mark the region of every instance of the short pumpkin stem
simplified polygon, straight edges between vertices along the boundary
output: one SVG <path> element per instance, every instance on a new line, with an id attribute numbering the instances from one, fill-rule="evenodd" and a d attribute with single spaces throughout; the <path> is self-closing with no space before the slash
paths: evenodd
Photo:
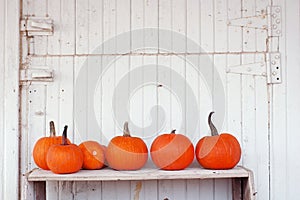
<path id="1" fill-rule="evenodd" d="M 128 122 L 127 121 L 124 123 L 123 136 L 128 137 L 130 137 L 130 132 L 128 126 Z"/>
<path id="2" fill-rule="evenodd" d="M 62 136 L 62 145 L 68 145 L 67 138 L 67 131 L 68 127 L 67 124 L 64 128 L 64 130 Z"/>
<path id="3" fill-rule="evenodd" d="M 49 125 L 50 123 L 50 137 L 55 137 L 56 135 L 55 126 L 53 121 L 50 121 Z"/>
<path id="4" fill-rule="evenodd" d="M 175 134 L 176 130 L 175 128 L 174 130 L 172 130 L 170 134 Z"/>
<path id="5" fill-rule="evenodd" d="M 211 119 L 212 115 L 214 112 L 211 112 L 209 115 L 208 119 L 208 123 L 211 131 L 211 135 L 214 136 L 220 135 L 218 133 L 218 132 Z"/>

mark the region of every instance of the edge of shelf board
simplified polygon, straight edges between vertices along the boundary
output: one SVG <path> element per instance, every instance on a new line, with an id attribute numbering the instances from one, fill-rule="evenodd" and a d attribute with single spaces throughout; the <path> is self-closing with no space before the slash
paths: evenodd
<path id="1" fill-rule="evenodd" d="M 240 166 L 235 167 L 235 168 L 227 170 L 209 170 L 201 168 L 187 168 L 183 170 L 177 170 L 171 171 L 161 170 L 153 168 L 143 168 L 139 170 L 131 171 L 120 171 L 114 170 L 110 168 L 106 168 L 98 170 L 81 170 L 78 172 L 70 174 L 55 174 L 50 171 L 36 168 L 26 174 L 28 181 L 107 181 L 130 180 L 150 180 L 173 179 L 203 179 L 226 178 L 234 178 L 249 177 L 250 170 Z"/>

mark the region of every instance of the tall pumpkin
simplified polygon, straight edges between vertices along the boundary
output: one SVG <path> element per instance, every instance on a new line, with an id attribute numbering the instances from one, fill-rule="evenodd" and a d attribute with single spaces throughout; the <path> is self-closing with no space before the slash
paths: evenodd
<path id="1" fill-rule="evenodd" d="M 171 133 L 159 135 L 153 142 L 150 149 L 151 155 L 152 160 L 157 167 L 161 169 L 168 170 L 181 170 L 187 167 L 191 164 L 194 159 L 194 147 L 192 143 L 189 138 L 184 135 L 180 134 L 176 134 L 174 129 Z"/>
<path id="2" fill-rule="evenodd" d="M 52 145 L 56 144 L 60 144 L 62 139 L 62 136 L 56 136 L 55 127 L 54 122 L 52 121 L 49 123 L 50 127 L 50 136 L 48 137 L 43 137 L 38 140 L 35 144 L 33 150 L 33 157 L 35 162 L 37 166 L 45 170 L 49 170 L 46 160 L 48 150 Z M 70 141 L 67 142 L 70 143 Z"/>
<path id="3" fill-rule="evenodd" d="M 128 122 L 125 122 L 124 126 L 123 135 L 124 136 L 117 136 L 113 138 L 112 138 L 107 147 L 106 152 L 106 159 L 110 167 L 117 170 L 135 170 L 139 169 L 143 167 L 147 161 L 148 157 L 148 151 L 147 147 L 145 143 L 141 138 L 137 137 L 132 137 L 128 128 Z"/>
<path id="4" fill-rule="evenodd" d="M 83 154 L 81 150 L 77 145 L 73 144 L 68 144 L 67 141 L 67 126 L 65 126 L 64 129 L 62 137 L 62 142 L 61 144 L 53 145 L 49 148 L 47 155 L 47 163 L 49 167 L 52 172 L 58 174 L 62 174 L 73 173 L 78 171 L 82 168 L 83 162 Z"/>
<path id="5" fill-rule="evenodd" d="M 239 143 L 237 139 L 233 135 L 226 133 L 218 134 L 218 132 L 211 120 L 211 117 L 214 112 L 210 112 L 208 119 L 208 123 L 211 131 L 212 136 L 208 136 L 204 137 L 197 143 L 195 152 L 197 160 L 202 167 L 209 169 L 230 169 L 236 166 L 240 159 L 241 155 L 241 148 Z"/>

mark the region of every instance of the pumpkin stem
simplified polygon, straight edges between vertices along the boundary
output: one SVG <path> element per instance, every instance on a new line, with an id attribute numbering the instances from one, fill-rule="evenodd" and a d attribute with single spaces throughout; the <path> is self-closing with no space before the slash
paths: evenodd
<path id="1" fill-rule="evenodd" d="M 128 126 L 128 122 L 127 121 L 124 123 L 123 136 L 128 137 L 130 137 L 130 132 Z"/>
<path id="2" fill-rule="evenodd" d="M 211 131 L 211 135 L 213 136 L 217 136 L 218 134 L 218 132 L 216 128 L 211 120 L 212 114 L 215 112 L 211 112 L 209 115 L 208 119 L 208 123 Z"/>
<path id="3" fill-rule="evenodd" d="M 64 130 L 62 136 L 62 145 L 68 145 L 67 140 L 67 131 L 68 127 L 67 124 L 64 128 Z"/>
<path id="4" fill-rule="evenodd" d="M 176 130 L 175 128 L 174 130 L 172 130 L 170 134 L 175 134 Z"/>
<path id="5" fill-rule="evenodd" d="M 50 123 L 50 137 L 55 137 L 56 135 L 54 122 L 52 121 L 50 121 L 49 125 Z"/>

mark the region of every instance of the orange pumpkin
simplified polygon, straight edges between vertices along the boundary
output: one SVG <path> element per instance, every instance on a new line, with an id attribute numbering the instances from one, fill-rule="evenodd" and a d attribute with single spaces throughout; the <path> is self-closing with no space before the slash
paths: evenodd
<path id="1" fill-rule="evenodd" d="M 117 136 L 113 138 L 112 139 L 109 143 L 106 150 L 106 159 L 110 167 L 117 170 L 135 170 L 139 169 L 143 167 L 147 161 L 148 157 L 148 151 L 147 147 L 145 143 L 141 138 L 137 137 L 131 137 L 128 127 L 128 122 L 125 122 L 124 127 L 123 136 Z"/>
<path id="2" fill-rule="evenodd" d="M 105 147 L 99 144 L 98 142 L 94 141 L 85 141 L 80 144 L 79 147 L 82 150 L 83 154 L 83 164 L 82 168 L 85 169 L 95 170 L 96 169 L 100 169 L 104 167 L 105 155 Z"/>
<path id="3" fill-rule="evenodd" d="M 207 136 L 200 139 L 196 146 L 195 152 L 197 160 L 202 167 L 209 169 L 230 169 L 236 166 L 239 161 L 241 157 L 241 148 L 239 143 L 237 139 L 232 135 L 227 133 L 223 133 L 219 135 L 217 130 L 211 121 L 211 117 L 214 112 L 211 112 L 208 117 L 208 121 L 212 136 Z"/>
<path id="4" fill-rule="evenodd" d="M 64 131 L 62 137 L 62 143 L 57 145 L 52 145 L 49 149 L 47 155 L 47 163 L 51 171 L 57 174 L 62 174 L 73 173 L 78 171 L 82 168 L 83 162 L 83 154 L 81 150 L 77 145 L 73 144 L 68 144 L 67 141 L 67 126 L 65 126 Z"/>
<path id="5" fill-rule="evenodd" d="M 181 170 L 187 167 L 191 164 L 194 159 L 194 147 L 189 138 L 184 135 L 180 134 L 176 134 L 174 129 L 171 133 L 159 135 L 153 142 L 150 149 L 151 155 L 152 160 L 157 167 L 161 169 L 168 170 Z"/>
<path id="6" fill-rule="evenodd" d="M 56 136 L 55 128 L 54 123 L 52 120 L 50 123 L 50 136 L 48 137 L 43 137 L 38 140 L 35 144 L 33 150 L 33 157 L 35 162 L 37 166 L 45 170 L 49 170 L 49 168 L 46 161 L 46 158 L 49 147 L 55 144 L 60 144 L 62 139 L 62 136 Z M 70 143 L 70 141 L 67 142 Z"/>

